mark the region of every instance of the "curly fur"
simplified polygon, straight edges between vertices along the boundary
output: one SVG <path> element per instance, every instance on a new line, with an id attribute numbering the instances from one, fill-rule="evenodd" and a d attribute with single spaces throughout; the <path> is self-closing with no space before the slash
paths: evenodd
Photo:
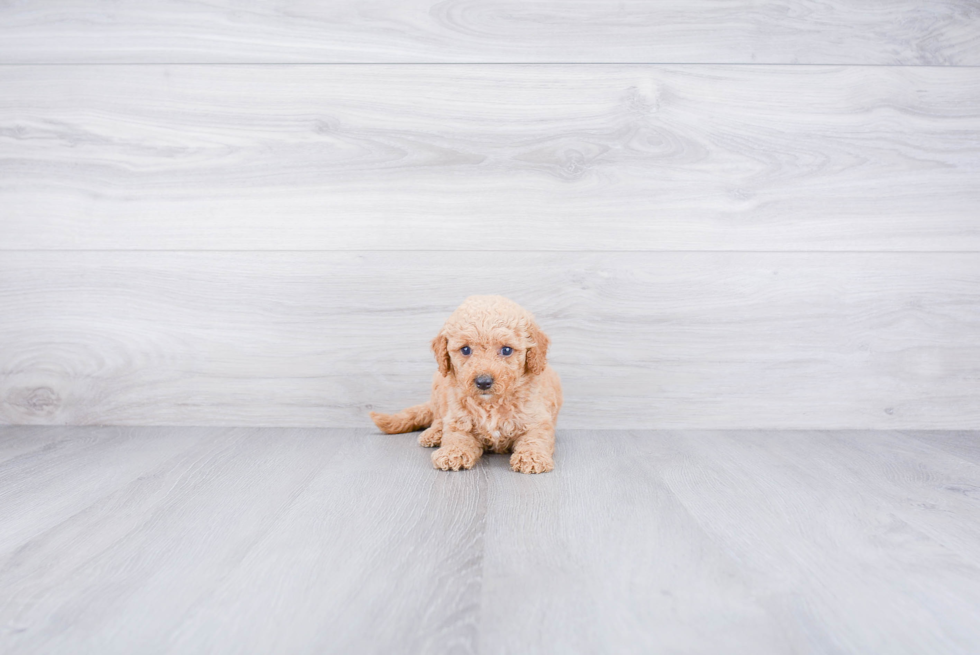
<path id="1" fill-rule="evenodd" d="M 439 448 L 431 454 L 434 467 L 444 470 L 470 469 L 486 450 L 500 453 L 511 452 L 510 464 L 513 470 L 524 473 L 543 473 L 553 469 L 554 427 L 563 400 L 559 377 L 546 361 L 550 341 L 530 313 L 509 299 L 499 296 L 471 296 L 448 319 L 432 343 L 438 369 L 434 377 L 430 401 L 390 415 L 371 412 L 371 419 L 385 433 L 401 433 L 426 428 L 419 438 L 420 445 Z M 492 386 L 485 391 L 476 387 L 476 378 L 485 375 L 493 377 Z M 514 349 L 511 355 L 505 356 L 500 352 L 504 345 Z M 461 352 L 468 345 L 472 351 L 468 357 Z"/>

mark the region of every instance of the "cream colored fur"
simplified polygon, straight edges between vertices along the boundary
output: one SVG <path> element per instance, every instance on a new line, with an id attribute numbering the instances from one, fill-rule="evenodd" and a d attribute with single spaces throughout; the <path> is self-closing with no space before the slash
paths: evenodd
<path id="1" fill-rule="evenodd" d="M 444 470 L 470 469 L 486 450 L 500 453 L 511 452 L 510 464 L 513 470 L 524 473 L 543 473 L 553 469 L 554 428 L 563 401 L 559 376 L 547 363 L 548 338 L 541 330 L 530 313 L 509 299 L 499 296 L 471 296 L 451 315 L 431 344 L 439 367 L 434 377 L 430 401 L 390 415 L 371 412 L 371 419 L 385 433 L 400 433 L 426 428 L 419 438 L 420 445 L 439 448 L 431 454 L 435 467 Z M 489 390 L 480 390 L 474 381 L 481 375 L 491 375 L 493 383 Z M 500 350 L 505 346 L 512 348 L 513 354 L 505 357 Z M 472 351 L 468 356 L 461 352 L 468 345 Z"/>

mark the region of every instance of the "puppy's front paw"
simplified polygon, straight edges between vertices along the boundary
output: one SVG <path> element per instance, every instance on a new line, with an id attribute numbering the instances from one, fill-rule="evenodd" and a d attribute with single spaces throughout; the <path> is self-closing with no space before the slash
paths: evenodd
<path id="1" fill-rule="evenodd" d="M 422 432 L 418 438 L 418 443 L 424 447 L 437 447 L 441 445 L 442 434 L 441 430 L 437 430 L 430 427 Z"/>
<path id="2" fill-rule="evenodd" d="M 554 466 L 553 460 L 549 455 L 533 451 L 522 451 L 513 453 L 510 459 L 510 464 L 513 471 L 528 474 L 535 474 L 547 472 L 553 470 Z"/>
<path id="3" fill-rule="evenodd" d="M 471 452 L 456 447 L 444 446 L 432 453 L 432 461 L 435 467 L 442 470 L 452 470 L 457 471 L 461 469 L 469 469 L 473 467 L 478 458 Z"/>

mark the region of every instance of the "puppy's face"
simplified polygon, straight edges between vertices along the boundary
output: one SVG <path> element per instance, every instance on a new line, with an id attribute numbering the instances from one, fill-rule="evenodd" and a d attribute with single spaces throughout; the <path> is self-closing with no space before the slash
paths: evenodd
<path id="1" fill-rule="evenodd" d="M 490 401 L 507 396 L 512 389 L 526 378 L 540 374 L 547 366 L 546 355 L 550 340 L 540 329 L 532 316 L 517 304 L 501 296 L 472 296 L 461 305 L 448 320 L 432 344 L 441 375 L 452 377 L 461 394 L 484 401 Z"/>
<path id="2" fill-rule="evenodd" d="M 458 386 L 463 393 L 485 401 L 508 394 L 515 382 L 524 375 L 527 348 L 524 338 L 512 330 L 504 328 L 497 328 L 484 335 L 475 330 L 463 330 L 461 334 L 453 334 L 447 341 L 447 348 L 451 366 Z"/>

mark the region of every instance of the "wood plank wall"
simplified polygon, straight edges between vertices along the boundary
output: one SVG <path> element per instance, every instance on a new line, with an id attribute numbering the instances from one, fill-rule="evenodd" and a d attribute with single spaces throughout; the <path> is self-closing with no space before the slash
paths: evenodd
<path id="1" fill-rule="evenodd" d="M 393 409 L 424 399 L 434 365 L 427 345 L 446 315 L 470 293 L 505 293 L 532 309 L 553 339 L 552 361 L 567 387 L 561 428 L 979 428 L 980 406 L 980 5 L 971 1 L 865 3 L 853 1 L 477 2 L 472 0 L 304 3 L 58 1 L 0 5 L 0 419 L 1 423 L 365 426 L 370 408 Z"/>

